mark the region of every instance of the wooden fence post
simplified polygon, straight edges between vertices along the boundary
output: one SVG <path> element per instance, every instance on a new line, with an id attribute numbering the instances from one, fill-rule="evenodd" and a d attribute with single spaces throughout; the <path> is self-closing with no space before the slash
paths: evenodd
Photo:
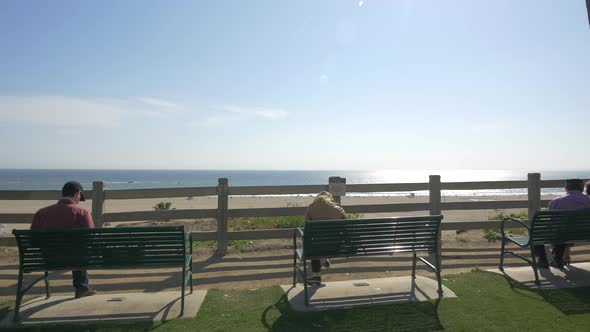
<path id="1" fill-rule="evenodd" d="M 438 215 L 442 213 L 441 202 L 441 175 L 429 175 L 429 182 L 430 186 L 429 189 L 430 211 L 430 215 Z"/>
<path id="2" fill-rule="evenodd" d="M 217 255 L 226 255 L 227 251 L 228 223 L 228 205 L 229 187 L 227 178 L 219 178 L 217 191 L 218 199 L 217 226 Z"/>
<path id="3" fill-rule="evenodd" d="M 527 185 L 528 191 L 528 219 L 531 220 L 536 212 L 541 208 L 541 173 L 528 173 Z"/>
<path id="4" fill-rule="evenodd" d="M 345 195 L 346 193 L 346 178 L 343 178 L 336 176 L 332 177 L 329 177 L 329 183 L 328 187 L 330 192 L 333 196 L 338 205 L 341 205 L 341 196 Z"/>
<path id="5" fill-rule="evenodd" d="M 442 214 L 441 183 L 441 175 L 429 175 L 429 191 L 430 215 L 438 215 Z M 442 252 L 442 225 L 440 226 L 438 237 L 439 238 L 438 245 L 438 263 L 442 270 L 442 258 L 441 260 Z M 434 258 L 432 255 L 429 257 Z"/>
<path id="6" fill-rule="evenodd" d="M 95 228 L 102 228 L 104 224 L 103 210 L 105 197 L 104 192 L 104 182 L 100 181 L 94 181 L 93 184 L 92 209 L 91 213 L 95 224 Z"/>

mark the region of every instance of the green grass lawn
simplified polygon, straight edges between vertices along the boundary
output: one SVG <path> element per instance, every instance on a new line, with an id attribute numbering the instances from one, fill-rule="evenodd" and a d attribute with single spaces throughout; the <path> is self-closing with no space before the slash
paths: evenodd
<path id="1" fill-rule="evenodd" d="M 279 286 L 251 290 L 210 290 L 196 319 L 179 319 L 163 323 L 102 324 L 98 325 L 46 327 L 26 330 L 73 331 L 194 331 L 382 331 L 415 330 L 425 331 L 440 330 L 463 331 L 486 330 L 534 330 L 539 331 L 562 330 L 580 331 L 587 330 L 590 325 L 590 288 L 583 288 L 541 291 L 533 291 L 517 286 L 512 286 L 503 276 L 486 272 L 476 271 L 469 273 L 446 276 L 444 283 L 457 294 L 457 298 L 429 302 L 368 306 L 345 310 L 335 310 L 310 313 L 298 313 L 291 311 Z"/>

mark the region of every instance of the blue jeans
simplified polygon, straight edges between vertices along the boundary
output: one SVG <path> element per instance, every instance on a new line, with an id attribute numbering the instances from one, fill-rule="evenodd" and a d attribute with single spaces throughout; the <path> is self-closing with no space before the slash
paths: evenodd
<path id="1" fill-rule="evenodd" d="M 88 283 L 89 284 L 87 271 L 72 271 L 73 285 L 77 292 L 81 292 L 89 289 Z"/>

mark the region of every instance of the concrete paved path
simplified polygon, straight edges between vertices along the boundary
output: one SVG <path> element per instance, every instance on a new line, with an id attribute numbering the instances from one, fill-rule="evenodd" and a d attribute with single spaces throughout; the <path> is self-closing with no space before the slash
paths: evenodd
<path id="1" fill-rule="evenodd" d="M 504 272 L 494 269 L 488 271 L 502 274 L 530 288 L 545 289 L 570 288 L 579 287 L 590 287 L 590 262 L 584 263 L 575 263 L 561 269 L 551 267 L 550 269 L 538 269 L 539 273 L 540 287 L 534 283 L 534 274 L 533 269 L 529 266 L 504 268 Z"/>
<path id="2" fill-rule="evenodd" d="M 74 324 L 104 321 L 157 321 L 178 318 L 180 313 L 181 301 L 179 292 L 157 292 L 151 293 L 103 294 L 77 299 L 70 296 L 53 296 L 47 300 L 43 297 L 35 298 L 21 306 L 20 316 L 22 325 L 70 323 Z M 195 316 L 206 295 L 206 291 L 196 290 L 191 294 L 185 295 L 185 307 L 183 317 L 187 318 Z M 0 324 L 0 328 L 14 326 L 12 312 Z"/>
<path id="3" fill-rule="evenodd" d="M 333 309 L 349 308 L 362 305 L 399 303 L 431 300 L 438 299 L 437 286 L 436 280 L 420 276 L 413 280 L 410 276 L 400 277 L 326 282 L 319 286 L 308 286 L 309 302 L 308 308 L 304 303 L 304 287 L 299 283 L 294 289 L 291 285 L 281 286 L 284 290 L 293 309 L 300 312 Z M 443 298 L 457 297 L 451 290 L 443 286 Z"/>

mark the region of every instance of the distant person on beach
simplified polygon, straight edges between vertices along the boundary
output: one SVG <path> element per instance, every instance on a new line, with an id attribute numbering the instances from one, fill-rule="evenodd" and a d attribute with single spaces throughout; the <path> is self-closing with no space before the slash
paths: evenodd
<path id="1" fill-rule="evenodd" d="M 314 200 L 308 207 L 305 214 L 305 221 L 318 220 L 345 219 L 346 217 L 344 209 L 337 204 L 331 193 L 324 191 L 319 193 Z M 331 264 L 329 259 L 326 258 L 321 260 L 317 259 L 311 261 L 313 276 L 306 280 L 307 283 L 313 285 L 321 284 L 321 272 L 322 266 L 329 268 Z"/>
<path id="2" fill-rule="evenodd" d="M 91 213 L 87 210 L 78 206 L 78 203 L 85 200 L 83 188 L 79 182 L 71 181 L 64 184 L 62 188 L 62 199 L 55 204 L 41 209 L 37 211 L 33 218 L 31 229 L 48 229 L 71 228 L 95 228 Z M 73 285 L 76 289 L 75 298 L 78 298 L 95 295 L 97 292 L 89 287 L 88 275 L 86 271 L 72 271 Z"/>
<path id="3" fill-rule="evenodd" d="M 566 180 L 565 188 L 566 192 L 563 196 L 553 199 L 549 204 L 549 210 L 564 210 L 583 209 L 590 208 L 590 197 L 583 194 L 584 188 L 583 180 L 575 178 Z M 569 258 L 570 249 L 573 245 L 573 243 L 567 243 L 565 244 L 553 244 L 553 248 L 552 252 L 553 256 L 553 261 L 551 262 L 551 266 L 559 268 L 562 268 L 566 262 L 569 262 L 570 256 Z M 546 256 L 544 245 L 536 245 L 534 247 L 535 255 L 538 256 L 538 266 L 542 268 L 547 268 L 550 266 Z"/>

